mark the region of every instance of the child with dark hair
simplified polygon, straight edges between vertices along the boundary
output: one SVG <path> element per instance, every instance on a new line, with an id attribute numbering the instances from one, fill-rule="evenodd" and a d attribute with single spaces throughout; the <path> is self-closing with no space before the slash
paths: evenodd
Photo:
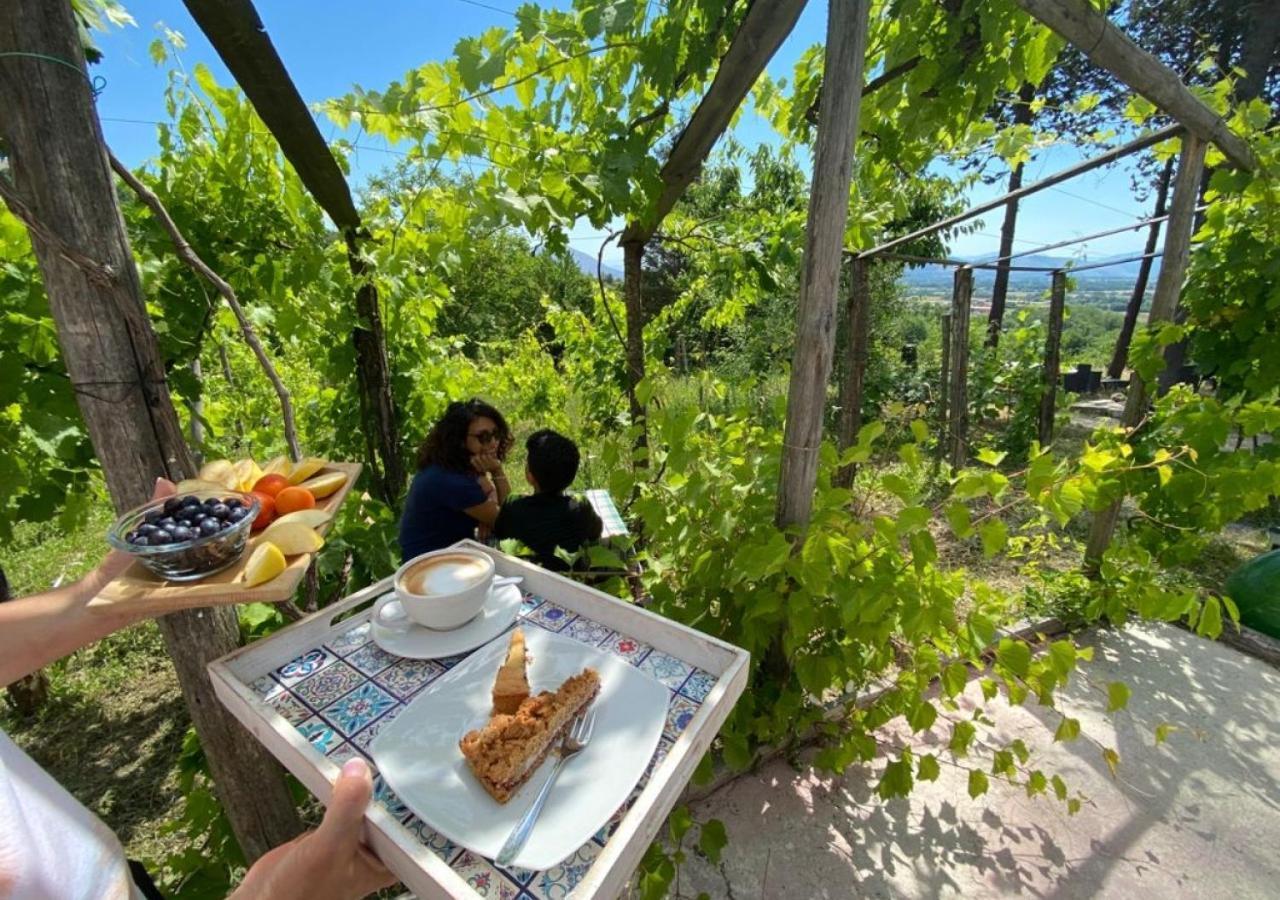
<path id="1" fill-rule="evenodd" d="M 584 543 L 600 539 L 603 523 L 590 504 L 564 494 L 576 476 L 580 461 L 579 450 L 572 440 L 550 429 L 542 429 L 527 439 L 526 479 L 534 491 L 533 495 L 508 500 L 503 506 L 494 528 L 494 535 L 500 539 L 513 538 L 519 540 L 533 551 L 538 564 L 550 570 L 563 571 L 569 568 L 556 554 L 557 547 L 571 554 L 580 549 Z"/>

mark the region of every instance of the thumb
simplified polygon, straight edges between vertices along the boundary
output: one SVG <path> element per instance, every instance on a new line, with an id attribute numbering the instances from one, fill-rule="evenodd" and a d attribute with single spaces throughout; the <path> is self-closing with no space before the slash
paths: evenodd
<path id="1" fill-rule="evenodd" d="M 358 757 L 344 763 L 341 774 L 335 783 L 325 816 L 317 832 L 318 836 L 330 841 L 353 840 L 359 842 L 361 835 L 361 824 L 373 793 L 372 775 L 366 762 Z"/>

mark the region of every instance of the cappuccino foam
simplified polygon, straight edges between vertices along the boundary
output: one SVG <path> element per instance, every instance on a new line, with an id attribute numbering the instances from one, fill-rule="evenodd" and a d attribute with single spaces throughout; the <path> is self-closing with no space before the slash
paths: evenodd
<path id="1" fill-rule="evenodd" d="M 454 594 L 465 590 L 483 579 L 489 569 L 484 561 L 468 555 L 458 554 L 440 556 L 425 560 L 409 569 L 402 578 L 403 588 L 413 594 L 423 596 Z"/>

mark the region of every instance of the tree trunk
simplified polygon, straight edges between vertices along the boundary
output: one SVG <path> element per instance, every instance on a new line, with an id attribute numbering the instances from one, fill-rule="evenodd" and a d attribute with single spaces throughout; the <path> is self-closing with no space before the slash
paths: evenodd
<path id="1" fill-rule="evenodd" d="M 1236 86 L 1235 93 L 1238 103 L 1250 100 L 1261 95 L 1269 71 L 1277 62 L 1277 56 L 1280 51 L 1280 15 L 1273 0 L 1255 0 L 1244 13 L 1249 26 L 1245 31 L 1239 66 L 1245 73 Z"/>
<path id="2" fill-rule="evenodd" d="M 834 349 L 834 321 L 860 107 L 869 16 L 870 0 L 830 0 L 819 117 L 806 232 L 806 244 L 800 283 L 796 340 L 789 390 L 776 518 L 780 526 L 806 526 L 811 514 L 828 383 Z"/>
<path id="3" fill-rule="evenodd" d="M 1038 438 L 1042 447 L 1048 445 L 1052 439 L 1055 421 L 1057 388 L 1060 372 L 1060 347 L 1063 323 L 1065 302 L 1066 276 L 1062 270 L 1053 271 L 1043 378 L 1044 386 L 1039 415 Z"/>
<path id="4" fill-rule="evenodd" d="M 1172 321 L 1175 315 L 1188 259 L 1196 204 L 1207 144 L 1189 132 L 1183 139 L 1166 233 L 1162 263 L 1148 319 L 1149 326 Z M 1102 558 L 1110 544 L 1119 515 L 1122 501 L 1116 501 L 1106 508 L 1095 513 L 1086 547 L 1083 568 L 1088 577 L 1096 578 L 1099 573 Z M 1146 412 L 1148 396 L 1146 386 L 1138 372 L 1133 372 L 1121 425 L 1131 431 L 1138 426 Z"/>
<path id="5" fill-rule="evenodd" d="M 855 258 L 850 261 L 850 286 L 845 308 L 845 318 L 848 330 L 848 346 L 840 398 L 839 445 L 842 451 L 857 442 L 862 417 L 863 389 L 868 355 L 870 307 L 869 260 Z M 835 482 L 840 486 L 847 487 L 852 485 L 856 467 L 851 465 L 840 469 Z"/>
<path id="6" fill-rule="evenodd" d="M 1004 316 L 1010 273 L 1009 268 L 1001 267 L 995 271 L 986 341 L 988 347 L 998 346 Z M 998 257 L 1003 259 L 1012 254 L 1019 204 L 1016 199 L 1006 205 L 1001 231 Z M 1018 101 L 1013 108 L 1013 120 L 1015 124 L 1028 125 L 1034 120 L 1031 105 L 1035 94 L 1033 85 L 1024 84 L 1019 92 Z M 1010 173 L 1007 192 L 1012 193 L 1021 187 L 1025 165 L 1020 161 Z"/>
<path id="7" fill-rule="evenodd" d="M 367 237 L 345 178 L 306 105 L 292 81 L 251 0 L 184 0 L 186 7 L 226 65 L 310 193 L 338 227 L 347 246 L 349 267 L 356 280 L 355 309 L 358 322 L 351 335 L 356 353 L 360 409 L 369 455 L 367 468 L 377 497 L 397 509 L 406 478 L 400 443 L 398 417 L 391 388 L 390 367 L 376 289 L 367 266 L 360 254 L 360 245 Z"/>
<path id="8" fill-rule="evenodd" d="M 73 63 L 74 69 L 35 57 L 0 57 L 0 138 L 9 154 L 13 190 L 56 240 L 111 268 L 110 279 L 92 277 L 33 229 L 32 240 L 50 302 L 68 374 L 116 509 L 122 511 L 149 499 L 157 475 L 177 480 L 192 473 L 193 465 L 168 388 L 156 338 L 147 317 L 111 175 L 84 63 L 78 31 L 69 3 L 40 0 L 12 0 L 0 8 L 0 53 L 35 53 Z M 158 621 L 222 801 L 242 848 L 250 860 L 300 832 L 301 825 L 278 766 L 217 702 L 206 672 L 207 663 L 238 646 L 238 622 L 233 608 L 220 608 L 171 614 Z"/>
<path id="9" fill-rule="evenodd" d="M 953 469 L 962 468 L 967 460 L 967 430 L 969 422 L 967 390 L 967 375 L 969 347 L 970 314 L 974 277 L 972 268 L 962 267 L 955 272 L 951 316 L 951 333 L 950 366 L 948 392 L 949 419 L 948 438 L 948 456 Z"/>
<path id="10" fill-rule="evenodd" d="M 636 451 L 645 451 L 635 460 L 638 467 L 647 466 L 647 424 L 645 420 L 645 405 L 639 401 L 637 388 L 645 376 L 645 354 L 643 333 L 644 321 L 643 302 L 641 288 L 644 241 L 628 241 L 623 244 L 624 256 L 624 295 L 626 318 L 626 342 L 627 392 L 632 423 L 639 428 L 635 441 Z"/>
<path id="11" fill-rule="evenodd" d="M 946 437 L 949 431 L 950 360 L 952 333 L 952 313 L 945 313 L 941 318 L 941 353 L 938 402 L 937 403 L 938 414 L 936 446 L 936 460 L 939 464 L 946 454 L 947 442 Z"/>
<path id="12" fill-rule="evenodd" d="M 1154 222 L 1150 227 L 1144 252 L 1144 258 L 1141 262 L 1133 292 L 1126 308 L 1123 322 L 1108 369 L 1109 376 L 1114 379 L 1120 378 L 1127 363 L 1128 350 L 1145 295 L 1154 259 L 1152 255 L 1155 251 L 1160 232 L 1161 222 Z M 1171 157 L 1165 164 L 1158 179 L 1154 218 L 1159 218 L 1165 214 L 1167 198 L 1174 170 L 1175 158 Z"/>

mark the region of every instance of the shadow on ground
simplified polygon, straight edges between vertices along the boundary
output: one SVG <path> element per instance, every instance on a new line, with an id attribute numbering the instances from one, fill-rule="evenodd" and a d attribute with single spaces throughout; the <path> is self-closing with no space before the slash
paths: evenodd
<path id="1" fill-rule="evenodd" d="M 999 701 L 988 708 L 1001 739 L 1021 738 L 1033 749 L 1033 764 L 1062 777 L 1087 798 L 1080 813 L 1069 817 L 1061 804 L 993 779 L 991 793 L 975 801 L 967 795 L 968 770 L 947 764 L 948 728 L 907 738 L 919 753 L 936 752 L 945 763 L 939 781 L 918 785 L 910 798 L 885 802 L 875 796 L 876 768 L 861 766 L 835 778 L 775 762 L 694 808 L 695 817 L 724 819 L 730 840 L 720 867 L 696 858 L 681 871 L 681 894 L 732 898 L 1004 896 L 1025 895 L 1056 898 L 1158 896 L 1236 897 L 1273 896 L 1280 872 L 1280 672 L 1260 662 L 1169 626 L 1142 626 L 1096 636 L 1096 660 L 1072 683 L 1064 707 L 1081 721 L 1084 737 L 1069 744 L 1051 743 L 1060 715 L 1052 710 L 1011 708 Z M 1124 681 L 1134 692 L 1128 709 L 1112 717 L 1105 714 L 1107 682 Z M 1115 780 L 1101 755 L 1104 746 L 1116 748 L 1122 760 Z M 1163 722 L 1177 728 L 1157 749 L 1153 730 Z M 982 698 L 973 688 L 964 695 L 971 710 Z"/>

